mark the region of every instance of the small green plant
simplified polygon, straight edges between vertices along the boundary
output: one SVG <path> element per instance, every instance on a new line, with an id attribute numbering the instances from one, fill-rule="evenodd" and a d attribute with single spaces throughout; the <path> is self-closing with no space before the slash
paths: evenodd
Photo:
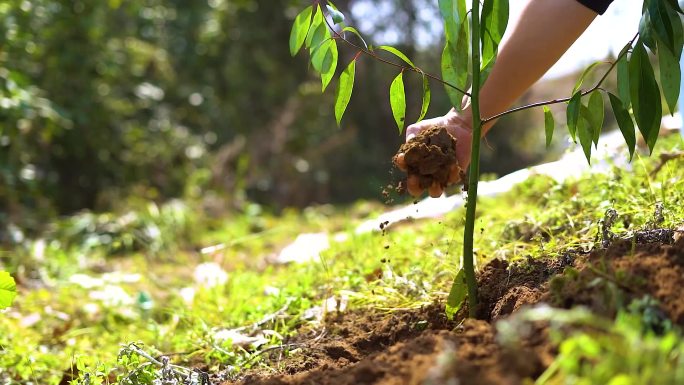
<path id="1" fill-rule="evenodd" d="M 504 346 L 513 347 L 520 342 L 521 330 L 523 335 L 530 330 L 529 325 L 536 322 L 543 322 L 549 324 L 549 334 L 552 340 L 559 344 L 556 358 L 534 383 L 538 385 L 565 384 L 610 384 L 614 385 L 649 384 L 678 384 L 684 380 L 684 374 L 682 370 L 684 346 L 680 332 L 668 326 L 664 327 L 660 324 L 653 330 L 652 301 L 646 298 L 634 302 L 629 308 L 620 311 L 614 322 L 596 315 L 581 307 L 568 310 L 555 309 L 544 306 L 525 310 L 497 324 L 498 335 L 499 340 Z"/>
<path id="2" fill-rule="evenodd" d="M 11 306 L 13 301 L 17 294 L 16 289 L 16 284 L 13 278 L 5 271 L 0 271 L 0 310 Z"/>
<path id="3" fill-rule="evenodd" d="M 345 16 L 329 1 L 316 0 L 295 17 L 289 41 L 291 54 L 295 55 L 304 46 L 309 52 L 314 70 L 320 73 L 324 92 L 336 73 L 338 57 L 337 42 L 342 42 L 358 52 L 341 73 L 335 99 L 335 114 L 338 126 L 350 100 L 355 79 L 355 62 L 362 54 L 397 68 L 399 72 L 389 87 L 389 101 L 400 135 L 404 128 L 406 104 L 403 79 L 404 73 L 415 72 L 423 78 L 423 97 L 419 121 L 424 117 L 430 102 L 430 79 L 443 84 L 453 107 L 460 112 L 463 96 L 469 97 L 473 114 L 473 138 L 480 138 L 483 124 L 515 112 L 535 107 L 543 107 L 547 145 L 551 142 L 555 124 L 548 105 L 567 102 L 567 125 L 570 137 L 581 145 L 588 162 L 591 162 L 591 146 L 597 145 L 604 122 L 604 96 L 607 96 L 632 158 L 636 146 L 635 123 L 652 153 L 657 140 L 663 111 L 661 92 L 670 112 L 674 111 L 679 94 L 681 71 L 678 64 L 684 40 L 684 33 L 680 16 L 682 11 L 676 0 L 661 1 L 645 0 L 639 31 L 624 47 L 598 82 L 590 88 L 583 88 L 584 79 L 599 63 L 592 64 L 581 74 L 572 91 L 571 97 L 535 103 L 511 109 L 490 117 L 480 117 L 479 98 L 480 88 L 496 60 L 499 44 L 507 26 L 509 4 L 508 0 L 473 0 L 468 12 L 465 0 L 439 0 L 439 9 L 444 22 L 445 42 L 441 63 L 442 77 L 428 74 L 414 64 L 405 54 L 393 47 L 369 45 L 356 29 L 344 24 Z M 470 316 L 474 318 L 477 308 L 477 287 L 475 278 L 473 256 L 474 229 L 479 175 L 479 156 L 480 140 L 473 140 L 467 191 L 468 195 L 463 250 L 463 268 L 456 275 L 447 300 L 447 312 L 453 314 L 459 310 L 468 295 Z M 603 81 L 617 67 L 617 95 L 602 88 Z M 660 64 L 659 85 L 647 51 L 657 56 Z M 386 51 L 402 61 L 397 63 L 380 56 L 379 51 Z M 348 38 L 350 34 L 355 35 L 358 44 Z"/>

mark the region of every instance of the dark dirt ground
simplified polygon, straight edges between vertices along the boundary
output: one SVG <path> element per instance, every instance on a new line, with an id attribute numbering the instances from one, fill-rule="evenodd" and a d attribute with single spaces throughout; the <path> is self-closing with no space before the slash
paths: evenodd
<path id="1" fill-rule="evenodd" d="M 280 385 L 307 384 L 315 385 L 380 384 L 522 384 L 524 380 L 537 378 L 553 360 L 557 348 L 547 339 L 547 330 L 544 325 L 534 325 L 534 333 L 528 333 L 515 348 L 505 347 L 497 343 L 495 322 L 525 306 L 543 302 L 562 308 L 583 305 L 602 315 L 613 316 L 620 305 L 647 294 L 658 300 L 664 315 L 677 325 L 684 326 L 684 238 L 672 243 L 641 237 L 636 244 L 628 240 L 617 240 L 605 249 L 596 250 L 588 254 L 572 253 L 553 259 L 531 259 L 514 263 L 496 260 L 489 263 L 479 273 L 480 295 L 479 320 L 447 321 L 443 304 L 434 304 L 418 310 L 389 313 L 360 311 L 329 315 L 322 330 L 304 330 L 293 340 L 301 349 L 300 353 L 272 362 L 278 373 L 255 372 L 246 374 L 237 384 Z"/>

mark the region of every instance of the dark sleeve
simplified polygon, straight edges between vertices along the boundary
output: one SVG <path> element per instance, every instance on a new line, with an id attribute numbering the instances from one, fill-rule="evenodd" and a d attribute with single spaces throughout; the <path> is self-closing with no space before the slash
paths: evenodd
<path id="1" fill-rule="evenodd" d="M 612 2 L 614 0 L 576 0 L 580 3 L 594 11 L 598 13 L 599 14 L 603 14 L 607 9 Z"/>

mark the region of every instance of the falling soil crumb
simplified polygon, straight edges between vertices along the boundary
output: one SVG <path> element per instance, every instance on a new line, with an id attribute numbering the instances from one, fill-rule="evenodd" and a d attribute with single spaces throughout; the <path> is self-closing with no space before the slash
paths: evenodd
<path id="1" fill-rule="evenodd" d="M 399 158 L 402 153 L 408 175 L 415 175 L 418 179 L 418 184 L 421 189 L 428 189 L 436 183 L 443 189 L 450 183 L 450 174 L 459 175 L 460 171 L 456 156 L 456 139 L 442 126 L 437 126 L 422 131 L 413 139 L 402 145 L 393 159 L 394 164 L 401 168 Z M 402 190 L 406 190 L 406 181 L 399 184 Z"/>
<path id="2" fill-rule="evenodd" d="M 385 235 L 388 229 L 390 222 L 388 221 L 384 221 L 379 224 L 379 229 L 381 230 L 382 236 L 386 236 Z"/>
<path id="3" fill-rule="evenodd" d="M 323 326 L 311 329 L 304 328 L 288 343 L 300 347 L 300 351 L 292 356 L 281 355 L 279 350 L 270 356 L 272 369 L 253 369 L 236 382 L 225 384 L 286 385 L 302 384 L 331 385 L 373 384 L 384 385 L 406 384 L 515 385 L 534 382 L 552 362 L 558 350 L 550 341 L 549 330 L 544 324 L 534 324 L 516 345 L 501 345 L 496 338 L 495 322 L 525 307 L 542 302 L 565 308 L 583 305 L 600 314 L 614 316 L 615 307 L 607 293 L 616 293 L 601 285 L 616 285 L 622 303 L 648 295 L 658 300 L 665 316 L 680 326 L 684 326 L 684 237 L 675 242 L 667 238 L 664 242 L 634 243 L 622 240 L 615 241 L 607 248 L 587 253 L 570 253 L 559 258 L 528 259 L 513 263 L 495 260 L 482 267 L 478 277 L 480 288 L 478 313 L 483 320 L 463 320 L 467 309 L 462 309 L 456 317 L 458 322 L 447 320 L 444 314 L 444 305 L 436 303 L 419 309 L 390 313 L 365 309 L 356 311 L 329 314 Z M 662 237 L 653 237 L 648 240 L 663 241 Z"/>

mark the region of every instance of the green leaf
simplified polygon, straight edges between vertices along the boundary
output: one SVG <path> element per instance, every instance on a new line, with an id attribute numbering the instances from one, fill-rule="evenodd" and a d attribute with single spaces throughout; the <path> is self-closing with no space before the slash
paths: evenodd
<path id="1" fill-rule="evenodd" d="M 482 55 L 482 67 L 484 68 L 495 59 L 498 50 L 498 46 L 505 31 L 507 26 L 509 15 L 509 0 L 484 0 L 482 11 L 481 33 Z"/>
<path id="2" fill-rule="evenodd" d="M 463 44 L 468 45 L 468 32 L 467 13 L 465 0 L 439 0 L 438 2 L 441 15 L 444 20 L 446 41 L 454 45 L 459 47 Z"/>
<path id="3" fill-rule="evenodd" d="M 667 13 L 670 19 L 670 22 L 672 26 L 675 52 L 674 50 L 674 57 L 678 59 L 681 57 L 682 51 L 684 47 L 684 27 L 681 16 L 674 10 L 670 8 L 667 8 Z"/>
<path id="4" fill-rule="evenodd" d="M 425 116 L 429 107 L 431 99 L 431 93 L 429 81 L 428 77 L 423 72 L 423 86 L 422 103 L 420 115 L 417 121 L 421 121 Z"/>
<path id="5" fill-rule="evenodd" d="M 395 48 L 390 46 L 382 45 L 384 46 L 379 46 L 375 49 L 383 50 L 391 53 L 398 57 L 408 64 L 413 68 L 415 68 L 415 66 L 411 60 L 404 54 L 402 52 Z"/>
<path id="6" fill-rule="evenodd" d="M 345 18 L 345 17 L 340 11 L 328 4 L 326 7 L 328 11 L 328 12 L 332 19 L 334 23 L 334 24 L 338 24 L 344 22 Z"/>
<path id="7" fill-rule="evenodd" d="M 580 104 L 580 115 L 577 122 L 577 134 L 579 138 L 580 143 L 589 164 L 591 163 L 591 147 L 593 136 L 591 125 L 591 115 L 587 107 Z"/>
<path id="8" fill-rule="evenodd" d="M 338 58 L 338 54 L 337 43 L 335 39 L 330 39 L 328 45 L 329 43 L 329 48 L 326 54 L 321 71 L 322 91 L 325 91 L 326 87 L 330 82 L 334 75 L 337 66 Z"/>
<path id="9" fill-rule="evenodd" d="M 446 42 L 441 58 L 441 70 L 443 79 L 452 85 L 463 91 L 468 89 L 469 78 L 468 77 L 470 44 L 469 37 L 469 26 L 465 0 L 439 0 L 439 7 L 444 23 Z M 457 111 L 461 111 L 462 107 L 463 92 L 458 91 L 452 87 L 445 85 L 445 89 L 452 105 Z"/>
<path id="10" fill-rule="evenodd" d="M 323 15 L 322 10 L 320 13 L 317 5 L 314 11 L 314 15 L 307 35 L 305 41 L 305 46 L 310 49 L 312 49 L 320 45 L 324 40 L 326 36 L 327 27 L 323 21 Z"/>
<path id="11" fill-rule="evenodd" d="M 327 56 L 329 56 L 330 46 L 333 39 L 329 39 L 324 41 L 318 46 L 312 49 L 311 59 L 311 63 L 313 67 L 317 72 L 322 73 L 325 61 L 330 59 L 326 59 Z"/>
<path id="12" fill-rule="evenodd" d="M 441 58 L 441 69 L 443 80 L 452 85 L 462 90 L 466 89 L 468 85 L 468 52 L 463 50 L 457 51 L 450 43 L 446 43 Z M 462 107 L 463 93 L 445 84 L 446 92 L 452 105 L 457 111 L 461 111 Z"/>
<path id="13" fill-rule="evenodd" d="M 12 303 L 17 294 L 16 288 L 16 284 L 13 278 L 5 271 L 0 271 L 0 310 L 9 307 Z"/>
<path id="14" fill-rule="evenodd" d="M 630 152 L 630 162 L 632 158 L 635 150 L 636 141 L 634 124 L 631 117 L 621 101 L 618 97 L 611 93 L 609 93 L 610 102 L 617 122 Z"/>
<path id="15" fill-rule="evenodd" d="M 551 144 L 554 130 L 555 122 L 552 114 L 548 106 L 543 106 L 545 126 L 546 147 L 548 148 Z"/>
<path id="16" fill-rule="evenodd" d="M 589 114 L 589 119 L 591 130 L 593 135 L 592 138 L 595 146 L 597 146 L 604 121 L 604 113 L 605 115 L 603 98 L 601 92 L 598 90 L 594 90 L 590 95 L 587 107 Z"/>
<path id="17" fill-rule="evenodd" d="M 577 91 L 571 98 L 568 104 L 566 112 L 567 116 L 567 124 L 569 132 L 574 142 L 576 142 L 576 134 L 578 121 L 580 113 L 581 97 L 581 92 Z"/>
<path id="18" fill-rule="evenodd" d="M 667 1 L 670 6 L 675 12 L 684 13 L 678 2 L 678 0 L 667 0 Z"/>
<path id="19" fill-rule="evenodd" d="M 629 62 L 630 82 L 630 94 L 634 113 L 637 125 L 652 153 L 657 140 L 662 116 L 662 108 L 660 94 L 658 86 L 656 82 L 653 69 L 651 65 L 643 43 L 639 40 L 636 44 Z"/>
<path id="20" fill-rule="evenodd" d="M 639 32 L 640 40 L 654 53 L 656 49 L 656 44 L 655 39 L 653 35 L 653 29 L 648 9 L 645 9 L 642 14 L 639 25 Z"/>
<path id="21" fill-rule="evenodd" d="M 582 73 L 572 90 L 572 94 L 576 93 L 580 88 L 585 78 L 597 65 L 602 63 L 599 61 L 597 61 L 588 66 Z"/>
<path id="22" fill-rule="evenodd" d="M 399 129 L 399 133 L 401 134 L 404 128 L 406 104 L 404 88 L 403 77 L 403 71 L 392 81 L 390 88 L 390 103 L 394 118 L 396 122 Z"/>
<path id="23" fill-rule="evenodd" d="M 662 47 L 657 51 L 660 68 L 659 76 L 663 94 L 671 114 L 673 114 L 677 107 L 677 101 L 679 96 L 681 80 L 681 69 L 678 61 L 670 50 Z"/>
<path id="24" fill-rule="evenodd" d="M 674 44 L 673 28 L 667 12 L 666 4 L 662 1 L 656 1 L 658 0 L 648 2 L 648 13 L 650 17 L 650 24 L 658 41 L 662 42 L 673 54 L 676 50 Z"/>
<path id="25" fill-rule="evenodd" d="M 339 126 L 343 115 L 347 107 L 351 97 L 354 83 L 355 71 L 355 66 L 356 60 L 353 59 L 339 77 L 339 83 L 335 98 L 335 115 L 338 127 Z"/>
<path id="26" fill-rule="evenodd" d="M 343 27 L 342 32 L 350 32 L 356 35 L 361 41 L 366 49 L 368 49 L 368 46 L 366 42 L 358 31 L 354 27 L 348 26 L 344 28 Z"/>
<path id="27" fill-rule="evenodd" d="M 465 276 L 465 270 L 461 268 L 456 275 L 452 284 L 447 300 L 446 308 L 447 318 L 452 319 L 461 308 L 464 303 L 467 296 L 468 291 Z"/>
<path id="28" fill-rule="evenodd" d="M 628 109 L 631 103 L 629 83 L 629 64 L 627 54 L 626 54 L 620 58 L 617 65 L 617 84 L 618 94 L 620 98 L 623 102 L 624 107 Z M 623 50 L 629 49 L 632 45 L 627 45 Z"/>
<path id="29" fill-rule="evenodd" d="M 313 9 L 312 6 L 308 6 L 301 12 L 297 15 L 295 19 L 291 30 L 289 42 L 290 52 L 292 56 L 295 56 L 302 46 L 305 40 L 311 25 L 311 14 Z"/>

